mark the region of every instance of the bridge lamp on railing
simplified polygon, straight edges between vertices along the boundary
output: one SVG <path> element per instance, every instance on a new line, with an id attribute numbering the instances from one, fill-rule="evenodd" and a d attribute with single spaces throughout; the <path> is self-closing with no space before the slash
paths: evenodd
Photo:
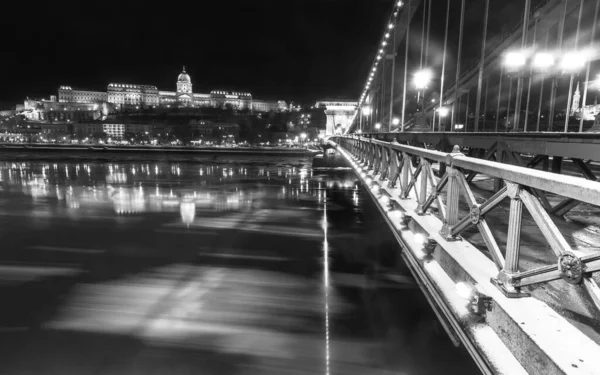
<path id="1" fill-rule="evenodd" d="M 376 123 L 375 125 L 375 129 L 379 131 L 381 128 L 381 123 Z"/>
<path id="2" fill-rule="evenodd" d="M 483 294 L 478 291 L 476 287 L 469 283 L 465 282 L 458 282 L 455 286 L 455 290 L 458 296 L 467 301 L 468 301 L 467 309 L 472 313 L 476 315 L 483 316 L 485 315 L 486 311 L 491 311 L 492 307 L 492 298 Z"/>
<path id="3" fill-rule="evenodd" d="M 399 125 L 400 121 L 400 119 L 396 117 L 394 119 L 393 117 L 392 124 L 395 126 Z"/>

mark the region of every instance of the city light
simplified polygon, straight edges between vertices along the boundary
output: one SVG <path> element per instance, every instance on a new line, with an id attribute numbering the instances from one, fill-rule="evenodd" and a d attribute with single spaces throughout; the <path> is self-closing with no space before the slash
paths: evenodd
<path id="1" fill-rule="evenodd" d="M 447 107 L 439 107 L 437 110 L 438 113 L 440 117 L 446 117 L 449 113 L 449 108 Z"/>
<path id="2" fill-rule="evenodd" d="M 381 123 L 376 123 L 375 125 L 375 129 L 378 130 L 381 128 Z"/>
<path id="3" fill-rule="evenodd" d="M 584 53 L 580 52 L 568 52 L 564 54 L 560 64 L 561 70 L 568 72 L 574 72 L 579 70 L 583 68 L 586 61 L 586 57 Z"/>
<path id="4" fill-rule="evenodd" d="M 414 81 L 415 87 L 419 90 L 426 89 L 428 85 L 431 81 L 433 74 L 431 70 L 426 68 L 418 71 L 414 74 Z"/>
<path id="5" fill-rule="evenodd" d="M 526 62 L 526 57 L 524 53 L 520 51 L 515 51 L 517 52 L 508 52 L 505 56 L 504 63 L 506 67 L 516 69 L 524 66 Z"/>
<path id="6" fill-rule="evenodd" d="M 304 140 L 305 140 L 307 136 L 307 134 L 305 133 L 301 133 L 300 135 L 303 141 Z"/>
<path id="7" fill-rule="evenodd" d="M 541 69 L 545 69 L 549 68 L 554 65 L 555 62 L 554 57 L 552 54 L 545 52 L 540 52 L 535 55 L 533 59 L 532 63 L 535 68 Z"/>
<path id="8" fill-rule="evenodd" d="M 400 122 L 399 118 L 395 117 L 394 119 L 393 117 L 392 124 L 394 125 L 398 125 Z"/>
<path id="9" fill-rule="evenodd" d="M 362 110 L 362 114 L 366 116 L 370 115 L 371 111 L 371 108 L 369 107 L 363 107 Z"/>

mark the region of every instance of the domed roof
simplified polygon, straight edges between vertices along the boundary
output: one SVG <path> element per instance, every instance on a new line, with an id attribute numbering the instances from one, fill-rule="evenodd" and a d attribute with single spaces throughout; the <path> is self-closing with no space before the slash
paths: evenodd
<path id="1" fill-rule="evenodd" d="M 178 82 L 182 82 L 191 83 L 191 79 L 189 75 L 186 72 L 184 66 L 182 73 L 180 73 L 177 80 Z"/>

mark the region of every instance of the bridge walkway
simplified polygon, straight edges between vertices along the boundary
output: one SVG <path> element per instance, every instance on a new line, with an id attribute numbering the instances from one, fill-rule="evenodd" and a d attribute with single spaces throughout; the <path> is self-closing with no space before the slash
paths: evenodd
<path id="1" fill-rule="evenodd" d="M 336 137 L 332 144 L 348 161 L 356 171 L 402 246 L 402 254 L 451 338 L 463 344 L 484 373 L 581 373 L 594 374 L 600 364 L 597 354 L 600 341 L 600 293 L 596 271 L 600 269 L 600 253 L 595 245 L 600 238 L 597 218 L 600 211 L 600 185 L 593 181 L 469 157 L 460 153 L 458 146 L 450 153 L 357 137 Z M 580 202 L 568 215 L 569 221 L 550 216 L 541 196 L 551 206 L 568 198 Z M 466 313 L 456 299 L 460 288 L 470 290 Z M 510 360 L 500 360 L 496 355 L 501 352 L 497 339 L 521 367 Z M 444 166 L 441 178 L 434 173 Z"/>

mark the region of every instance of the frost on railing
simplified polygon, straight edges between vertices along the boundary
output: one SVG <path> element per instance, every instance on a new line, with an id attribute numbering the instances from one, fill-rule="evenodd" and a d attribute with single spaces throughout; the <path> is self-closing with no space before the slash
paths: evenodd
<path id="1" fill-rule="evenodd" d="M 554 174 L 537 170 L 468 157 L 462 154 L 456 145 L 452 153 L 447 153 L 359 137 L 334 137 L 332 140 L 349 152 L 366 170 L 371 171 L 380 184 L 393 192 L 389 199 L 414 199 L 417 203 L 416 215 L 434 214 L 443 224 L 440 234 L 446 242 L 457 240 L 466 231 L 476 227 L 483 239 L 485 246 L 499 272 L 491 280 L 507 297 L 519 297 L 528 296 L 523 287 L 561 279 L 570 284 L 579 285 L 587 291 L 596 307 L 600 310 L 600 290 L 591 273 L 600 270 L 600 250 L 585 254 L 571 247 L 547 211 L 553 209 L 539 199 L 544 192 L 564 197 L 563 201 L 588 203 L 600 207 L 600 183 L 575 177 Z M 556 258 L 556 263 L 523 270 L 519 262 L 521 251 L 520 243 L 524 207 L 527 210 Z M 497 237 L 486 220 L 486 215 L 498 207 L 507 198 L 510 204 L 508 225 L 504 250 L 498 244 Z M 483 201 L 476 199 L 470 184 L 473 174 L 481 174 L 502 181 L 499 190 Z M 461 218 L 459 207 L 461 195 L 469 210 Z M 432 167 L 436 163 L 441 166 L 442 176 L 436 176 Z M 402 219 L 411 219 L 409 214 Z"/>

